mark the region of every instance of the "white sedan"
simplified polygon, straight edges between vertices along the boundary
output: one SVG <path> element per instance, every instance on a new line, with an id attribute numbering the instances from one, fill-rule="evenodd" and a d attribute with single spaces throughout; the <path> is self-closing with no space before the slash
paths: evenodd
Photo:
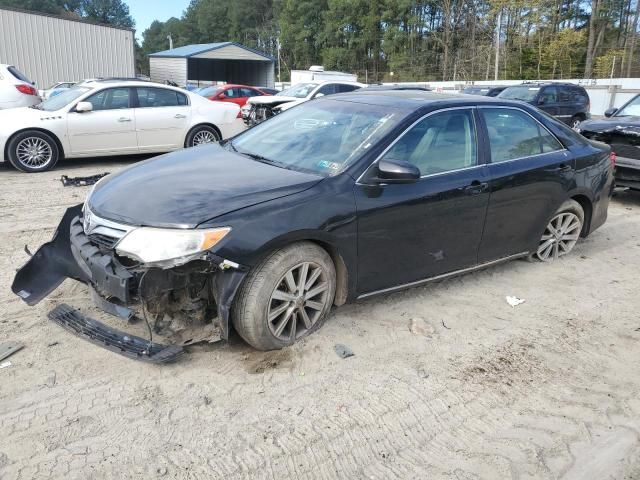
<path id="1" fill-rule="evenodd" d="M 239 107 L 235 104 L 209 101 L 205 98 L 178 88 L 148 82 L 103 80 L 76 86 L 38 105 L 4 111 L 0 111 L 0 162 L 7 160 L 16 168 L 25 172 L 37 172 L 52 169 L 60 158 L 90 157 L 165 152 L 217 141 L 230 137 L 243 130 L 244 126 L 238 117 Z"/>

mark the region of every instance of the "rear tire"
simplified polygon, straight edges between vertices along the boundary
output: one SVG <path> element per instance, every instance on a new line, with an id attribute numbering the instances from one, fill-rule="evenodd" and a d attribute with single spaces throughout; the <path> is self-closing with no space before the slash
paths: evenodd
<path id="1" fill-rule="evenodd" d="M 531 261 L 541 261 L 545 262 L 552 261 L 571 252 L 579 239 L 584 225 L 584 211 L 581 205 L 576 201 L 571 199 L 564 202 L 554 215 L 548 224 L 541 238 L 536 252 L 530 254 L 527 258 Z"/>
<path id="2" fill-rule="evenodd" d="M 246 278 L 237 296 L 231 313 L 234 328 L 245 341 L 258 350 L 271 350 L 280 349 L 287 346 L 319 329 L 327 315 L 333 303 L 336 285 L 335 267 L 329 254 L 316 244 L 309 242 L 300 242 L 288 246 L 272 253 L 253 269 Z"/>
<path id="3" fill-rule="evenodd" d="M 207 125 L 198 125 L 189 132 L 186 138 L 185 147 L 189 148 L 195 146 L 216 143 L 221 140 L 221 136 L 217 129 Z"/>
<path id="4" fill-rule="evenodd" d="M 32 130 L 21 132 L 13 137 L 9 142 L 7 147 L 8 153 L 8 159 L 12 166 L 21 171 L 29 173 L 42 172 L 52 169 L 58 161 L 60 153 L 57 143 L 51 135 L 40 131 Z"/>

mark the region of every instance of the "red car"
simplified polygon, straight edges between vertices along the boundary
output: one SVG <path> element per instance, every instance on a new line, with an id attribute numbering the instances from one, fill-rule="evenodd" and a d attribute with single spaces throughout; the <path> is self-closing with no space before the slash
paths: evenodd
<path id="1" fill-rule="evenodd" d="M 219 101 L 236 103 L 241 107 L 245 105 L 249 97 L 268 95 L 270 95 L 272 90 L 242 85 L 228 84 L 224 85 L 216 85 L 202 88 L 194 92 L 213 101 Z"/>

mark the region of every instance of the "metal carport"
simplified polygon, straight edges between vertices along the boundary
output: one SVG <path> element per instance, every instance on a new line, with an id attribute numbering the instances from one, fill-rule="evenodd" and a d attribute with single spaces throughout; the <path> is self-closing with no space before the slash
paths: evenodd
<path id="1" fill-rule="evenodd" d="M 185 86 L 187 82 L 206 83 L 224 82 L 267 87 L 273 88 L 275 80 L 275 59 L 268 55 L 235 42 L 224 42 L 220 43 L 200 44 L 189 45 L 151 54 L 150 55 L 150 76 L 152 81 L 163 83 L 168 80 L 176 83 L 181 86 Z"/>

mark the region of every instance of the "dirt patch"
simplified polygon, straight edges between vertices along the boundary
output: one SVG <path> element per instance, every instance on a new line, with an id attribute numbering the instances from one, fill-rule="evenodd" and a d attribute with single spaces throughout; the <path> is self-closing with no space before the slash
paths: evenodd
<path id="1" fill-rule="evenodd" d="M 484 352 L 471 360 L 462 362 L 465 366 L 462 370 L 460 377 L 463 381 L 484 384 L 500 384 L 508 386 L 512 386 L 514 382 L 523 383 L 532 382 L 535 377 L 541 375 L 543 367 L 542 360 L 535 355 L 535 346 L 527 341 L 509 342 L 509 343 Z"/>
<path id="2" fill-rule="evenodd" d="M 251 374 L 261 374 L 273 370 L 281 369 L 292 370 L 294 366 L 292 350 L 288 348 L 283 350 L 257 353 L 247 353 L 246 358 L 247 362 L 246 371 Z"/>

